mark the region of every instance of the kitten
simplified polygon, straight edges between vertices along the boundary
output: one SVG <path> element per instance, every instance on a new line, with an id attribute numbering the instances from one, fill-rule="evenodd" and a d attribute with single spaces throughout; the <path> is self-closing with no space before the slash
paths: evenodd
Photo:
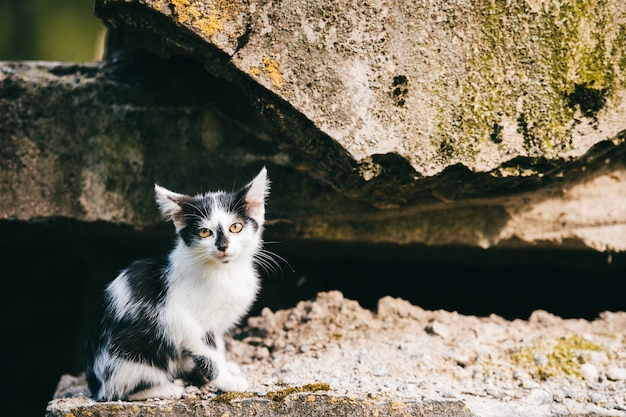
<path id="1" fill-rule="evenodd" d="M 177 235 L 176 245 L 166 259 L 135 262 L 110 283 L 105 292 L 102 312 L 94 324 L 86 350 L 86 373 L 89 387 L 96 400 L 140 400 L 150 398 L 181 398 L 184 388 L 183 378 L 198 385 L 210 382 L 218 389 L 224 391 L 245 391 L 248 386 L 237 365 L 226 360 L 223 336 L 245 315 L 255 298 L 259 287 L 258 276 L 254 266 L 255 258 L 262 260 L 261 237 L 265 214 L 265 199 L 269 191 L 269 181 L 264 167 L 254 180 L 235 193 L 212 192 L 194 197 L 175 193 L 155 184 L 156 199 L 162 214 L 174 224 Z"/>

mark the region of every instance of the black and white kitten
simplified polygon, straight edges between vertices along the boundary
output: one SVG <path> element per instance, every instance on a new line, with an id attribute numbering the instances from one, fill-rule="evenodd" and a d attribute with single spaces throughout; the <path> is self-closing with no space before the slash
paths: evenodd
<path id="1" fill-rule="evenodd" d="M 269 191 L 269 183 L 264 167 L 254 180 L 237 192 L 212 192 L 195 196 L 182 195 L 155 185 L 156 200 L 163 215 L 173 221 L 177 234 L 176 245 L 167 258 L 160 261 L 137 261 L 123 271 L 106 287 L 102 312 L 95 322 L 86 351 L 86 373 L 89 387 L 96 400 L 138 400 L 150 398 L 181 398 L 184 388 L 183 379 L 196 379 L 195 384 L 210 382 L 221 391 L 245 391 L 248 386 L 237 365 L 226 360 L 223 337 L 247 312 L 257 294 L 259 283 L 254 260 L 261 252 L 266 197 Z"/>

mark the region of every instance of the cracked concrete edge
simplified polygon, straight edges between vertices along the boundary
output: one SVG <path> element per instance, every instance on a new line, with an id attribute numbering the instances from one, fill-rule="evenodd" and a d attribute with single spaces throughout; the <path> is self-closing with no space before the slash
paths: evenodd
<path id="1" fill-rule="evenodd" d="M 322 393 L 310 391 L 288 394 L 277 399 L 270 399 L 267 395 L 248 393 L 229 393 L 206 400 L 191 398 L 179 400 L 152 400 L 145 402 L 96 402 L 83 396 L 53 399 L 47 406 L 45 417 L 122 417 L 141 416 L 164 417 L 230 417 L 245 416 L 268 417 L 293 416 L 322 416 L 351 417 L 355 416 L 390 417 L 500 417 L 505 416 L 518 417 L 609 417 L 626 415 L 619 411 L 612 412 L 592 404 L 576 409 L 569 408 L 560 404 L 541 405 L 505 402 L 487 398 L 474 398 L 469 401 L 454 399 L 438 399 L 419 401 L 404 401 L 400 398 L 390 399 L 362 398 L 334 393 Z M 228 396 L 228 401 L 220 398 Z"/>
<path id="2" fill-rule="evenodd" d="M 97 403 L 84 397 L 60 399 L 56 399 L 50 402 L 46 411 L 46 417 L 93 417 L 106 416 L 125 417 L 141 415 L 160 417 L 175 416 L 179 417 L 204 416 L 208 417 L 243 416 L 269 417 L 284 416 L 300 416 L 304 415 L 315 416 L 380 416 L 399 417 L 410 416 L 433 417 L 439 416 L 462 417 L 474 416 L 462 401 L 448 400 L 417 402 L 405 402 L 401 400 L 390 400 L 362 399 L 343 395 L 303 392 L 288 395 L 276 401 L 260 396 L 253 398 L 235 399 L 231 401 L 220 401 L 219 396 L 212 400 L 197 401 L 192 399 L 176 401 L 157 400 L 153 402 L 109 402 Z"/>

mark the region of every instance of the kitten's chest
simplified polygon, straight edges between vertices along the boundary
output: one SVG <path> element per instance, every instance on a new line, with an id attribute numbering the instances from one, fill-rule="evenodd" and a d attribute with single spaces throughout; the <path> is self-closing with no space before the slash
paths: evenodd
<path id="1" fill-rule="evenodd" d="M 248 310 L 255 298 L 258 290 L 258 280 L 255 272 L 252 267 L 240 266 L 234 266 L 227 268 L 223 268 L 213 273 L 206 274 L 206 276 L 194 279 L 187 279 L 170 288 L 171 292 L 168 302 L 168 309 L 181 320 L 195 323 L 204 329 L 209 329 L 219 332 L 225 332 L 235 324 Z"/>

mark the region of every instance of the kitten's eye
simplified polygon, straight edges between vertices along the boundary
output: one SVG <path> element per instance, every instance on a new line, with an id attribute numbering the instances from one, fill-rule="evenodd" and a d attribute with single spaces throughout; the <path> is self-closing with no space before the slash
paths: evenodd
<path id="1" fill-rule="evenodd" d="M 199 229 L 198 230 L 198 234 L 202 239 L 207 238 L 213 235 L 213 232 L 209 229 L 205 228 L 201 228 Z"/>
<path id="2" fill-rule="evenodd" d="M 243 229 L 243 225 L 240 223 L 233 223 L 229 228 L 230 232 L 235 233 L 239 233 Z"/>

